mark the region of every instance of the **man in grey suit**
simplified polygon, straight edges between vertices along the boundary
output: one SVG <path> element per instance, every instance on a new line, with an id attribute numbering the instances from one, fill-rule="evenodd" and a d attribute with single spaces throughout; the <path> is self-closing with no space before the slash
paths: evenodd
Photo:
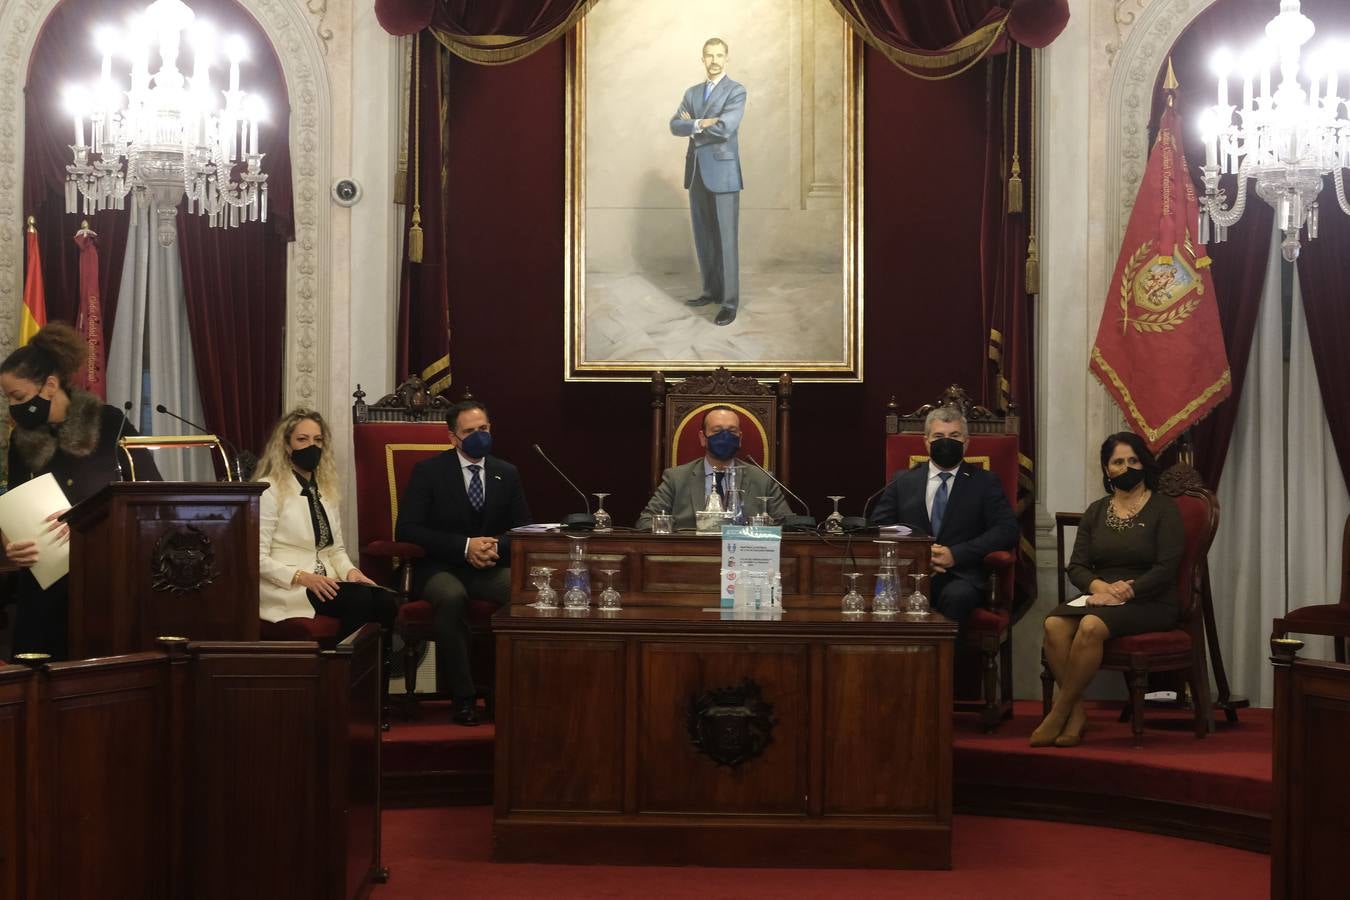
<path id="1" fill-rule="evenodd" d="M 752 465 L 737 465 L 736 455 L 740 447 L 741 431 L 739 417 L 735 411 L 724 406 L 710 408 L 704 415 L 699 440 L 706 454 L 689 463 L 666 469 L 655 493 L 638 519 L 638 530 L 650 529 L 652 515 L 665 511 L 672 512 L 676 530 L 694 529 L 697 524 L 696 511 L 704 509 L 710 492 L 722 490 L 727 471 L 734 469 L 747 511 L 760 511 L 760 497 L 769 497 L 768 512 L 776 522 L 791 514 L 780 488 L 763 471 Z"/>
<path id="2" fill-rule="evenodd" d="M 739 300 L 738 253 L 739 192 L 743 189 L 737 134 L 746 106 L 746 88 L 725 75 L 729 48 L 721 38 L 710 38 L 703 46 L 702 57 L 707 79 L 687 89 L 669 127 L 674 136 L 688 138 L 684 180 L 689 196 L 695 246 L 702 277 L 702 294 L 685 302 L 690 306 L 721 305 L 714 322 L 717 326 L 728 325 L 736 319 Z"/>

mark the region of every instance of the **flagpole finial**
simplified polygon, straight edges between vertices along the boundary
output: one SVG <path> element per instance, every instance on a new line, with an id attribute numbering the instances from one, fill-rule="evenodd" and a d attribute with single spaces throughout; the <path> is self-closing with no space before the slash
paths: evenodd
<path id="1" fill-rule="evenodd" d="M 1167 65 L 1167 74 L 1163 86 L 1165 90 L 1174 91 L 1180 87 L 1174 71 L 1171 57 L 1169 55 Z"/>
<path id="2" fill-rule="evenodd" d="M 82 219 L 80 229 L 82 231 L 88 231 L 90 227 L 87 219 Z"/>
<path id="3" fill-rule="evenodd" d="M 36 233 L 36 220 L 34 216 L 31 215 L 27 217 L 27 231 L 30 233 Z"/>

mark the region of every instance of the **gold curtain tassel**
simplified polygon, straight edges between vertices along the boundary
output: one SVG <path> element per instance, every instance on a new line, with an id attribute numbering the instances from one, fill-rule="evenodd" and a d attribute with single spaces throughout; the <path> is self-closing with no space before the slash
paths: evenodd
<path id="1" fill-rule="evenodd" d="M 413 212 L 411 225 L 408 232 L 408 260 L 413 263 L 419 263 L 423 262 L 424 242 L 424 234 L 421 225 L 420 207 L 415 207 Z"/>
<path id="2" fill-rule="evenodd" d="M 394 203 L 398 205 L 405 205 L 407 201 L 408 172 L 406 167 L 400 167 L 395 172 L 393 189 Z"/>
<path id="3" fill-rule="evenodd" d="M 1023 181 L 1020 174 L 1020 170 L 1015 164 L 1014 169 L 1008 180 L 1008 214 L 1019 214 L 1023 212 Z"/>
<path id="4" fill-rule="evenodd" d="M 1034 234 L 1029 237 L 1025 267 L 1025 288 L 1027 294 L 1040 294 L 1039 256 L 1036 236 Z"/>

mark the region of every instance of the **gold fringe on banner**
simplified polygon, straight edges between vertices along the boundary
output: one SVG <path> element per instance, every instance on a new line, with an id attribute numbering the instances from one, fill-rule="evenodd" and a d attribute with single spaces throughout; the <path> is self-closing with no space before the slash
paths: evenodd
<path id="1" fill-rule="evenodd" d="M 410 263 L 419 263 L 423 262 L 424 236 L 421 224 L 420 200 L 420 35 L 415 34 L 413 44 L 412 81 L 410 91 L 413 114 L 413 153 L 411 177 L 412 176 L 414 204 L 407 239 L 407 257 Z"/>

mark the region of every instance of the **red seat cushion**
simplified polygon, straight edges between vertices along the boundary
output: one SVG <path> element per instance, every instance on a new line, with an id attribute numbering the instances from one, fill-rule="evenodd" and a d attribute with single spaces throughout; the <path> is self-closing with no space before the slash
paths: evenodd
<path id="1" fill-rule="evenodd" d="M 966 622 L 965 628 L 968 633 L 989 633 L 1000 634 L 1008 629 L 1010 622 L 1010 613 L 1006 610 L 993 610 L 983 607 L 979 607 L 972 611 Z"/>
<path id="2" fill-rule="evenodd" d="M 477 629 L 489 629 L 491 617 L 496 611 L 498 607 L 490 602 L 471 598 L 468 603 L 467 616 L 470 627 Z"/>
<path id="3" fill-rule="evenodd" d="M 260 621 L 260 638 L 265 641 L 313 641 L 317 642 L 336 639 L 340 623 L 338 619 L 326 616 L 317 615 L 312 618 L 296 617 L 276 622 Z"/>
<path id="4" fill-rule="evenodd" d="M 1152 632 L 1112 639 L 1106 642 L 1104 649 L 1106 653 L 1140 653 L 1165 654 L 1187 652 L 1191 647 L 1191 637 L 1186 631 L 1179 629 L 1165 632 Z"/>
<path id="5" fill-rule="evenodd" d="M 432 606 L 428 601 L 420 600 L 412 600 L 401 605 L 398 609 L 396 617 L 396 626 L 402 626 L 411 624 L 428 625 L 432 622 L 433 615 Z"/>

